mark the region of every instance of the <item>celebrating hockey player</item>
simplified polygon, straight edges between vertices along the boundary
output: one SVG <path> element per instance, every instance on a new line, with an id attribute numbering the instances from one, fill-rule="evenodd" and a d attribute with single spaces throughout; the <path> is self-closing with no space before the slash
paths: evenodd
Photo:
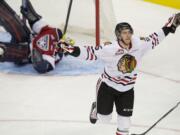
<path id="1" fill-rule="evenodd" d="M 137 77 L 137 68 L 140 63 L 143 56 L 148 50 L 152 50 L 170 33 L 175 33 L 176 29 L 180 24 L 180 12 L 171 17 L 166 25 L 161 29 L 157 32 L 152 33 L 149 37 L 137 37 L 133 36 L 134 31 L 130 24 L 124 22 L 117 24 L 115 30 L 115 34 L 118 40 L 110 45 L 103 46 L 99 46 L 99 48 L 95 48 L 90 46 L 86 46 L 80 49 L 81 51 L 80 57 L 89 60 L 95 60 L 98 58 L 104 59 L 105 63 L 104 71 L 101 75 L 97 83 L 96 100 L 92 105 L 90 116 L 91 123 L 96 123 L 97 120 L 103 122 L 110 122 L 113 109 L 114 102 L 115 103 L 117 114 L 117 128 L 116 135 L 129 135 L 129 131 L 131 124 L 130 119 L 133 113 L 134 95 L 134 85 L 136 81 Z"/>
<path id="2" fill-rule="evenodd" d="M 62 58 L 64 53 L 65 54 L 69 54 L 75 57 L 79 55 L 79 48 L 73 46 L 74 42 L 72 39 L 68 38 L 64 38 L 62 33 L 60 29 L 51 27 L 46 23 L 43 21 L 41 16 L 37 14 L 29 0 L 27 0 L 26 7 L 22 6 L 21 8 L 21 12 L 25 18 L 26 19 L 28 20 L 30 27 L 30 31 L 29 29 L 25 24 L 17 15 L 7 3 L 3 0 L 1 0 L 0 3 L 0 18 L 1 16 L 0 22 L 4 27 L 11 35 L 12 39 L 8 42 L 1 42 L 0 45 L 0 61 L 9 61 L 14 62 L 19 65 L 20 64 L 31 62 L 35 70 L 40 73 L 45 73 L 54 69 L 55 68 L 55 64 L 59 62 Z M 33 37 L 30 32 L 31 30 L 33 33 Z"/>

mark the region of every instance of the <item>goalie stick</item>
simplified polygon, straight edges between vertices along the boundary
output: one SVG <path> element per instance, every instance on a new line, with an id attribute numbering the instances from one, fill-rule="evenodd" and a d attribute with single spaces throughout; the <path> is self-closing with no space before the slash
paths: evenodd
<path id="1" fill-rule="evenodd" d="M 72 5 L 73 0 L 70 0 L 67 14 L 66 19 L 66 21 L 63 33 L 65 35 L 67 30 L 69 19 Z"/>
<path id="2" fill-rule="evenodd" d="M 173 107 L 159 119 L 148 129 L 144 132 L 140 134 L 136 134 L 134 133 L 130 135 L 145 135 L 151 130 L 163 119 L 175 109 L 179 106 L 180 102 L 179 102 Z"/>
<path id="3" fill-rule="evenodd" d="M 68 12 L 67 13 L 65 25 L 63 33 L 63 38 L 65 38 L 68 25 L 70 14 L 73 1 L 74 0 L 70 0 L 68 8 Z M 72 49 L 69 49 L 65 46 L 67 45 L 62 45 L 61 48 L 67 52 L 70 53 L 74 52 L 73 51 Z"/>
<path id="4" fill-rule="evenodd" d="M 27 0 L 22 0 L 22 6 L 25 10 L 27 7 Z M 25 25 L 26 23 L 26 19 L 22 14 L 22 19 L 24 23 Z"/>

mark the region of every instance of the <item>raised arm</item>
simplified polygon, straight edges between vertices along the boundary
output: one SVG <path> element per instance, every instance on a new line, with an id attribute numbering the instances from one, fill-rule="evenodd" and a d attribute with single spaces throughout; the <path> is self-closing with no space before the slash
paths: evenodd
<path id="1" fill-rule="evenodd" d="M 180 13 L 176 14 L 175 14 L 171 17 L 170 17 L 168 21 L 162 29 L 161 29 L 157 32 L 155 32 L 151 34 L 147 37 L 143 37 L 139 38 L 141 39 L 142 42 L 143 40 L 144 53 L 149 50 L 152 50 L 153 49 L 162 42 L 164 38 L 165 40 L 166 35 L 167 37 L 169 33 L 175 33 L 176 29 L 180 24 Z"/>

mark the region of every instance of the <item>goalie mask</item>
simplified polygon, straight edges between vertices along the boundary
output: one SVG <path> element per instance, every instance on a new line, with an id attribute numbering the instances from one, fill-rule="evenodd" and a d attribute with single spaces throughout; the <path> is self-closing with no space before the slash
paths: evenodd
<path id="1" fill-rule="evenodd" d="M 121 58 L 118 63 L 117 65 L 118 69 L 118 71 L 119 71 L 123 73 L 132 73 L 130 72 L 134 71 L 135 68 L 137 64 L 137 62 L 134 56 L 127 54 L 126 54 L 122 57 Z"/>
<path id="2" fill-rule="evenodd" d="M 118 40 L 119 39 L 120 39 L 121 36 L 121 32 L 124 30 L 129 29 L 131 34 L 133 34 L 134 30 L 133 32 L 133 29 L 129 23 L 123 22 L 122 23 L 118 23 L 116 26 L 115 30 L 115 34 Z"/>

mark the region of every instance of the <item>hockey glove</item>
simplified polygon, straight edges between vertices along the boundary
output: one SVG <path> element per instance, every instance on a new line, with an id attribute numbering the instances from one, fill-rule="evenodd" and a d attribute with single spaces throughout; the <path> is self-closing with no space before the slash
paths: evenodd
<path id="1" fill-rule="evenodd" d="M 64 56 L 69 55 L 76 57 L 78 57 L 80 54 L 80 48 L 77 46 L 68 46 L 65 44 L 60 44 L 60 47 L 62 51 L 63 49 L 63 53 L 66 55 Z"/>
<path id="2" fill-rule="evenodd" d="M 76 42 L 72 39 L 68 37 L 65 36 L 67 35 L 63 35 L 62 40 L 61 38 L 60 42 L 65 43 L 68 45 L 73 46 L 75 43 Z"/>
<path id="3" fill-rule="evenodd" d="M 58 41 L 57 46 L 57 47 L 62 49 L 64 52 L 64 53 L 69 52 L 67 53 L 72 53 L 74 51 L 74 47 L 73 47 L 75 43 L 75 41 L 74 40 L 69 38 L 65 38 L 65 36 L 63 36 L 63 38 Z"/>
<path id="4" fill-rule="evenodd" d="M 78 57 L 80 54 L 80 48 L 78 46 L 74 46 L 75 42 L 73 39 L 69 38 L 65 38 L 65 36 L 63 36 L 63 37 L 57 44 L 57 48 L 60 48 L 57 50 L 61 50 L 61 52 L 62 52 L 66 55 L 70 55 L 76 57 Z"/>
<path id="5" fill-rule="evenodd" d="M 169 32 L 174 33 L 175 33 L 176 29 L 180 24 L 180 13 L 176 13 L 178 14 L 175 14 L 171 17 L 170 17 L 168 21 L 164 27 L 168 28 Z"/>

